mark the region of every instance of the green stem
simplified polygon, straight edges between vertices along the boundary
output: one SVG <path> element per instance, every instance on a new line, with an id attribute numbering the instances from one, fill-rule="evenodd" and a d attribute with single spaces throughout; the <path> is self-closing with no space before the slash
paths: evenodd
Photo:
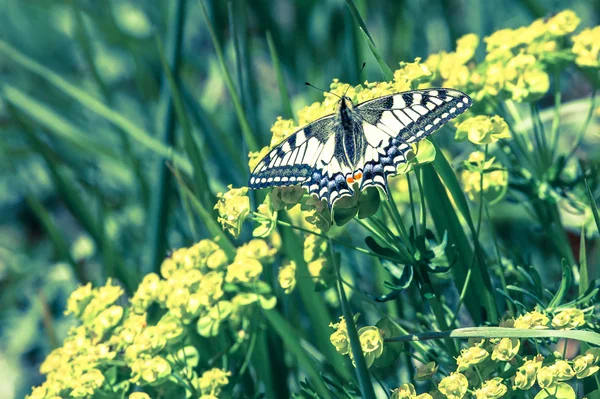
<path id="1" fill-rule="evenodd" d="M 559 132 L 560 118 L 561 96 L 560 83 L 560 72 L 558 68 L 556 68 L 553 73 L 554 83 L 554 114 L 552 123 L 551 134 L 551 159 L 554 159 L 558 145 Z"/>
<path id="2" fill-rule="evenodd" d="M 329 246 L 331 252 L 337 279 L 337 284 L 338 294 L 342 307 L 343 314 L 346 321 L 348 335 L 355 365 L 357 377 L 359 382 L 360 390 L 363 398 L 370 399 L 376 399 L 376 397 L 364 356 L 356 327 L 354 321 L 354 316 L 352 312 L 343 287 L 339 266 L 335 260 L 331 243 Z"/>

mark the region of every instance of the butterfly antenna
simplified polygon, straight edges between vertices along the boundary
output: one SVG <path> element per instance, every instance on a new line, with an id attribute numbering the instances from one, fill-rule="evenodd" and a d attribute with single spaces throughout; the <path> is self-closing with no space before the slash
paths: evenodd
<path id="1" fill-rule="evenodd" d="M 360 75 L 360 74 L 364 69 L 366 65 L 366 62 L 363 62 L 361 69 L 359 70 L 358 75 Z M 346 95 L 351 86 L 349 83 L 348 86 L 345 91 L 343 95 L 343 96 L 347 96 Z"/>
<path id="2" fill-rule="evenodd" d="M 315 86 L 312 84 L 308 82 L 305 82 L 305 85 L 309 86 L 320 91 L 325 93 L 329 93 L 334 95 L 341 99 L 341 97 L 335 93 L 334 93 L 330 91 L 325 90 Z"/>

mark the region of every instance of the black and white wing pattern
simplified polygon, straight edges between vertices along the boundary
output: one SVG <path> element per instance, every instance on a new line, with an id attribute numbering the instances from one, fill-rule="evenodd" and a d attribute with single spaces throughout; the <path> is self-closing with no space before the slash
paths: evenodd
<path id="1" fill-rule="evenodd" d="M 334 141 L 330 140 L 335 124 L 333 115 L 329 115 L 309 124 L 295 132 L 274 148 L 258 163 L 251 175 L 249 182 L 249 188 L 256 189 L 281 186 L 300 185 L 309 178 L 319 157 L 324 153 L 333 156 L 333 151 L 331 147 Z"/>
<path id="2" fill-rule="evenodd" d="M 362 173 L 360 185 L 361 190 L 370 186 L 376 186 L 382 188 L 387 194 L 387 177 L 396 173 L 398 165 L 407 162 L 406 155 L 410 149 L 410 144 L 415 143 L 430 135 L 450 120 L 467 110 L 472 104 L 471 98 L 462 92 L 453 89 L 436 88 L 400 93 L 378 98 L 359 104 L 354 111 L 358 114 L 367 143 L 363 158 L 358 166 Z"/>
<path id="3" fill-rule="evenodd" d="M 411 149 L 411 144 L 418 142 L 472 106 L 472 100 L 465 94 L 456 90 L 438 88 L 411 91 L 381 97 L 353 106 L 350 100 L 344 96 L 340 101 L 338 112 L 320 119 L 297 131 L 269 152 L 259 163 L 251 174 L 249 188 L 256 189 L 275 186 L 301 185 L 320 199 L 325 199 L 330 209 L 339 198 L 353 195 L 356 188 L 362 190 L 371 186 L 381 187 L 387 195 L 387 177 L 396 173 L 397 165 L 407 162 L 406 155 Z"/>

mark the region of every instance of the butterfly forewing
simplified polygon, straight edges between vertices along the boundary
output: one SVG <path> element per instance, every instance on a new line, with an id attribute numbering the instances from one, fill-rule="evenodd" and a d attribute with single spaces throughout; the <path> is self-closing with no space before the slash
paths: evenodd
<path id="1" fill-rule="evenodd" d="M 253 171 L 249 181 L 249 189 L 259 189 L 264 187 L 297 185 L 303 183 L 311 174 L 320 155 L 324 152 L 330 150 L 326 145 L 329 138 L 333 123 L 333 117 L 329 115 L 314 122 L 295 132 L 274 148 L 260 161 Z"/>
<path id="2" fill-rule="evenodd" d="M 387 177 L 396 173 L 397 166 L 407 161 L 406 155 L 411 149 L 410 144 L 418 142 L 467 109 L 472 105 L 471 99 L 465 94 L 455 90 L 438 88 L 412 91 L 377 98 L 360 104 L 348 111 L 352 117 L 350 124 L 341 122 L 340 113 L 322 118 L 299 130 L 273 149 L 257 166 L 253 172 L 249 184 L 249 188 L 260 188 L 272 186 L 301 185 L 313 194 L 326 201 L 330 207 L 340 198 L 354 193 L 352 177 L 356 175 L 359 191 L 371 186 L 381 187 L 387 194 Z"/>
<path id="3" fill-rule="evenodd" d="M 375 99 L 359 104 L 356 111 L 359 116 L 369 145 L 365 153 L 364 161 L 362 165 L 363 177 L 360 187 L 361 190 L 370 186 L 378 186 L 387 192 L 387 177 L 395 173 L 398 165 L 406 162 L 406 154 L 411 148 L 409 144 L 417 142 L 429 135 L 453 118 L 462 113 L 472 105 L 471 99 L 463 93 L 455 90 L 447 89 L 428 89 L 396 94 Z"/>

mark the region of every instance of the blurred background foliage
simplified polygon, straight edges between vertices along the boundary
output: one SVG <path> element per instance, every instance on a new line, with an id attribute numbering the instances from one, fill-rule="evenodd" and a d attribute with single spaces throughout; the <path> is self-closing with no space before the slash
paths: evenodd
<path id="1" fill-rule="evenodd" d="M 382 80 L 381 72 L 343 0 L 256 0 L 208 1 L 204 2 L 230 76 L 224 75 L 199 1 L 53 0 L 0 0 L 0 380 L 0 398 L 20 398 L 42 380 L 37 368 L 45 356 L 61 342 L 73 321 L 62 314 L 68 294 L 80 283 L 90 281 L 100 284 L 116 276 L 131 293 L 146 272 L 155 271 L 169 249 L 185 246 L 211 235 L 202 224 L 190 222 L 173 170 L 179 170 L 196 191 L 205 209 L 212 209 L 215 194 L 232 184 L 237 187 L 247 184 L 247 153 L 269 143 L 270 127 L 278 115 L 290 117 L 303 106 L 322 98 L 322 93 L 305 87 L 305 80 L 326 89 L 334 77 L 352 84 Z M 600 24 L 600 1 L 526 0 L 499 1 L 457 0 L 355 1 L 382 55 L 389 66 L 451 48 L 456 39 L 467 32 L 485 36 L 501 28 L 520 26 L 565 8 L 572 8 L 582 19 L 582 27 Z M 543 237 L 532 235 L 527 215 L 499 210 L 494 213 L 502 236 L 517 247 Z M 582 76 L 572 72 L 564 77 L 563 102 L 589 97 L 591 86 Z M 276 64 L 280 62 L 291 105 L 280 94 Z M 228 83 L 239 93 L 239 105 L 229 96 Z M 243 139 L 250 130 L 257 143 Z M 240 108 L 248 119 L 240 125 Z M 441 143 L 451 144 L 451 138 L 440 137 Z M 580 221 L 573 221 L 574 231 L 580 229 Z M 361 63 L 368 64 L 359 77 Z M 587 152 L 594 159 L 599 152 Z"/>

